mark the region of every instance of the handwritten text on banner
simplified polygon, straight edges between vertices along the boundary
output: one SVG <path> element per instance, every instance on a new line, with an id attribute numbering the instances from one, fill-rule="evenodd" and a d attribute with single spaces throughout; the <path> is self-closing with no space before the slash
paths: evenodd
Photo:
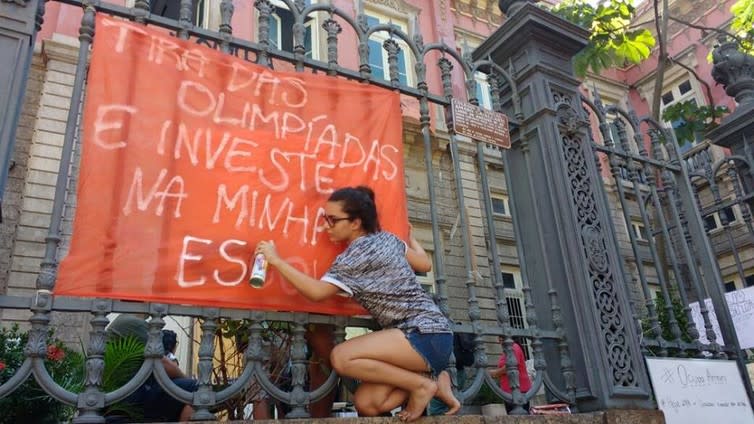
<path id="1" fill-rule="evenodd" d="M 334 188 L 364 184 L 375 189 L 382 227 L 401 236 L 407 235 L 400 107 L 397 93 L 359 83 L 308 73 L 275 72 L 189 42 L 170 37 L 160 30 L 99 16 L 88 81 L 83 124 L 83 149 L 74 230 L 70 252 L 61 265 L 55 294 L 249 308 L 351 314 L 364 311 L 349 299 L 333 299 L 323 303 L 308 302 L 275 272 L 271 272 L 262 290 L 247 286 L 250 256 L 259 239 L 274 239 L 282 256 L 310 275 L 320 277 L 344 246 L 335 246 L 326 237 L 322 207 Z"/>

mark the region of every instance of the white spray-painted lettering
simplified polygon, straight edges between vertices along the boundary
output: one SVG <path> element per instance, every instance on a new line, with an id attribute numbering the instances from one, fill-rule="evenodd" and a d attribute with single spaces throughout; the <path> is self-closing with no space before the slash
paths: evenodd
<path id="1" fill-rule="evenodd" d="M 229 245 L 246 246 L 247 242 L 240 240 L 235 240 L 231 239 L 223 242 L 220 246 L 219 251 L 222 258 L 227 261 L 239 265 L 240 269 L 235 280 L 224 280 L 220 274 L 220 270 L 214 269 L 213 274 L 214 280 L 219 284 L 223 286 L 235 286 L 239 284 L 244 280 L 248 267 L 244 258 L 231 256 L 227 251 Z"/>
<path id="2" fill-rule="evenodd" d="M 190 235 L 184 235 L 182 242 L 182 246 L 181 253 L 178 259 L 176 279 L 179 286 L 185 288 L 205 285 L 207 281 L 207 275 L 202 274 L 194 276 L 194 280 L 187 280 L 186 272 L 186 268 L 191 266 L 192 261 L 199 263 L 205 260 L 205 255 L 197 253 L 197 251 L 207 252 L 209 248 L 214 249 L 215 241 Z M 248 269 L 244 256 L 233 256 L 229 251 L 234 245 L 243 252 L 243 248 L 247 245 L 246 241 L 233 239 L 229 239 L 221 242 L 217 248 L 217 254 L 226 262 L 237 265 L 238 271 L 229 273 L 233 275 L 234 279 L 227 279 L 228 275 L 223 275 L 219 269 L 212 269 L 209 275 L 216 284 L 223 286 L 236 286 L 243 281 Z M 206 270 L 202 267 L 194 267 L 199 271 L 210 271 Z M 224 274 L 228 274 L 228 271 L 224 270 Z"/>
<path id="3" fill-rule="evenodd" d="M 199 280 L 186 281 L 185 276 L 185 272 L 186 262 L 198 262 L 203 259 L 203 255 L 193 254 L 189 254 L 189 245 L 193 242 L 208 245 L 212 244 L 211 240 L 194 237 L 190 235 L 185 235 L 183 240 L 181 253 L 179 257 L 178 272 L 176 279 L 179 286 L 185 288 L 203 285 L 206 281 L 206 279 L 203 275 Z"/>
<path id="4" fill-rule="evenodd" d="M 229 173 L 246 175 L 235 182 L 228 180 L 215 186 L 215 205 L 211 220 L 212 225 L 232 221 L 236 230 L 245 233 L 250 229 L 273 233 L 287 239 L 298 238 L 299 244 L 315 246 L 321 233 L 326 231 L 323 206 L 296 205 L 297 196 L 286 193 L 292 189 L 302 193 L 314 192 L 324 195 L 334 192 L 336 170 L 348 169 L 372 180 L 394 181 L 399 175 L 400 152 L 397 147 L 357 131 L 342 125 L 359 127 L 361 123 L 335 121 L 326 114 L 312 114 L 307 102 L 313 97 L 305 80 L 234 61 L 217 63 L 203 50 L 143 30 L 137 25 L 105 18 L 104 26 L 117 28 L 113 50 L 122 55 L 133 37 L 147 41 L 146 61 L 179 71 L 181 75 L 175 95 L 175 109 L 171 118 L 163 117 L 157 140 L 142 135 L 139 139 L 140 146 L 155 141 L 156 153 L 170 161 L 185 173 L 184 165 L 209 170 L 221 169 Z M 241 285 L 248 271 L 248 241 L 233 239 L 217 240 L 184 234 L 175 279 L 180 287 L 194 287 L 212 283 L 227 287 Z M 139 212 L 162 216 L 168 208 L 173 218 L 181 219 L 181 209 L 190 192 L 183 177 L 165 168 L 157 170 L 136 165 L 122 212 L 126 216 Z M 136 106 L 124 104 L 100 105 L 96 112 L 93 140 L 96 146 L 109 151 L 126 148 L 129 142 L 129 128 L 142 112 Z M 317 263 L 310 264 L 300 258 L 288 258 L 311 275 L 316 274 Z M 221 81 L 208 81 L 208 75 L 214 75 L 214 66 L 223 67 Z M 201 263 L 221 260 L 227 265 L 207 270 Z M 209 206 L 191 204 L 191 208 Z M 283 283 L 284 289 L 295 290 Z"/>
<path id="5" fill-rule="evenodd" d="M 162 216 L 165 208 L 165 202 L 169 199 L 176 199 L 173 218 L 180 218 L 182 201 L 189 196 L 185 189 L 185 184 L 183 178 L 177 175 L 173 176 L 167 184 L 163 184 L 168 171 L 162 168 L 156 180 L 145 197 L 144 188 L 144 176 L 141 167 L 136 167 L 127 199 L 123 209 L 123 214 L 127 216 L 133 212 L 134 201 L 138 210 L 143 212 L 147 210 L 154 199 L 158 198 L 159 202 L 154 212 L 157 216 Z"/>
<path id="6" fill-rule="evenodd" d="M 118 119 L 106 120 L 106 116 L 119 112 L 134 116 L 139 110 L 133 106 L 114 104 L 109 105 L 102 105 L 97 108 L 97 113 L 94 125 L 94 143 L 104 149 L 109 150 L 124 148 L 128 143 L 124 140 L 120 140 L 113 142 L 107 142 L 103 140 L 101 132 L 115 130 L 122 130 L 124 126 L 125 121 L 122 116 Z"/>

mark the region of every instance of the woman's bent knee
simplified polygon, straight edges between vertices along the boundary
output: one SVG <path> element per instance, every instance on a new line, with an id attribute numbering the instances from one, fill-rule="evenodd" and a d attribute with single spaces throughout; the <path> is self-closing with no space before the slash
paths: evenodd
<path id="1" fill-rule="evenodd" d="M 333 369 L 339 374 L 343 374 L 346 368 L 346 365 L 348 361 L 348 356 L 346 350 L 341 346 L 344 346 L 340 344 L 335 346 L 332 350 L 330 354 L 330 363 Z"/>

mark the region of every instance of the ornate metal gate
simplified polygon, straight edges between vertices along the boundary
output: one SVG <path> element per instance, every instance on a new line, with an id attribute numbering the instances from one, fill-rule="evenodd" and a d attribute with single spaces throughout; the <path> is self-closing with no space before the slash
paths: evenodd
<path id="1" fill-rule="evenodd" d="M 428 208 L 409 207 L 412 219 L 425 219 L 431 225 L 437 300 L 443 311 L 461 322 L 455 330 L 475 334 L 475 365 L 467 371 L 466 383 L 457 387 L 460 400 L 469 401 L 485 383 L 499 396 L 515 405 L 514 414 L 524 413 L 522 407 L 545 385 L 550 396 L 587 410 L 629 406 L 652 408 L 650 393 L 624 283 L 628 278 L 619 259 L 615 235 L 608 222 L 608 204 L 600 189 L 591 147 L 576 135 L 588 134 L 570 112 L 577 109 L 577 83 L 563 66 L 585 41 L 585 33 L 530 5 L 503 11 L 518 15 L 476 51 L 475 61 L 443 43 L 425 44 L 419 33 L 411 35 L 389 24 L 369 25 L 362 7 L 354 14 L 326 3 L 280 0 L 292 15 L 293 51 L 279 50 L 270 45 L 268 20 L 274 9 L 270 0 L 257 0 L 259 42 L 235 38 L 231 26 L 235 4 L 230 0 L 216 2 L 222 19 L 217 32 L 192 25 L 193 0 L 181 0 L 178 20 L 150 14 L 150 0 L 136 0 L 132 8 L 91 0 L 3 2 L 0 6 L 18 16 L 33 7 L 40 25 L 47 6 L 73 6 L 83 11 L 79 32 L 79 45 L 44 259 L 32 294 L 0 297 L 2 310 L 31 310 L 30 330 L 23 363 L 0 387 L 0 396 L 8 396 L 32 375 L 46 393 L 78 410 L 74 422 L 104 422 L 103 409 L 124 399 L 153 375 L 170 395 L 195 407 L 194 420 L 212 420 L 218 405 L 246 392 L 252 383 L 291 407 L 288 417 L 308 417 L 307 405 L 325 396 L 339 381 L 333 372 L 321 386 L 308 388 L 305 330 L 308 323 L 334 325 L 336 343 L 346 338 L 346 326 L 372 327 L 369 320 L 298 313 L 252 311 L 53 296 L 58 261 L 64 254 L 70 235 L 65 230 L 75 206 L 70 199 L 76 186 L 79 139 L 79 111 L 85 92 L 88 54 L 96 33 L 95 15 L 100 13 L 164 28 L 184 39 L 189 39 L 266 66 L 290 62 L 298 72 L 321 72 L 395 90 L 418 103 L 418 130 L 429 197 Z M 635 188 L 640 178 L 656 178 L 650 169 L 660 169 L 663 182 L 653 181 L 639 205 L 645 228 L 658 229 L 666 241 L 665 250 L 675 252 L 670 262 L 675 280 L 691 282 L 678 288 L 689 299 L 712 297 L 716 310 L 725 311 L 719 288 L 720 279 L 684 170 L 663 152 L 659 128 L 652 128 L 654 154 L 635 153 L 608 140 L 594 148 L 609 158 L 613 175 L 626 163 Z M 457 136 L 443 119 L 433 123 L 432 111 L 448 109 L 452 96 L 465 93 L 474 104 L 478 72 L 487 75 L 494 109 L 507 112 L 514 130 L 514 149 L 502 152 Z M 510 201 L 523 280 L 527 328 L 513 328 L 500 269 L 487 170 L 491 162 L 502 164 L 511 195 Z M 144 364 L 127 384 L 109 393 L 102 389 L 108 315 L 113 312 L 150 315 Z M 47 340 L 53 314 L 85 313 L 90 324 L 83 389 L 75 391 L 54 380 L 46 368 Z M 163 353 L 160 334 L 166 315 L 195 317 L 200 326 L 197 369 L 198 391 L 191 394 L 171 382 L 159 361 Z M 229 386 L 215 388 L 213 374 L 214 343 L 218 329 L 229 320 L 250 322 L 242 369 Z M 279 388 L 263 365 L 262 338 L 265 322 L 281 321 L 290 324 L 291 387 Z M 737 356 L 736 342 L 722 345 L 708 332 L 709 344 L 665 339 L 656 333 L 642 340 L 642 346 Z M 502 392 L 485 370 L 491 337 L 502 335 L 512 393 Z M 315 14 L 326 14 L 322 27 L 327 34 L 327 61 L 314 60 L 306 56 L 304 21 Z M 525 338 L 532 351 L 535 374 L 532 390 L 520 392 L 517 363 L 512 351 L 513 336 Z M 369 37 L 383 32 L 389 79 L 375 78 L 369 65 Z M 358 70 L 340 67 L 340 34 L 345 24 L 357 37 Z M 402 85 L 398 68 L 402 44 L 414 57 L 415 86 Z M 541 53 L 553 41 L 566 44 L 561 56 L 532 55 L 523 58 L 515 52 L 521 45 Z M 432 129 L 447 126 L 449 159 L 440 148 Z M 477 249 L 485 232 L 490 264 L 479 263 Z M 453 257 L 443 242 L 450 226 L 461 238 L 446 240 L 460 248 Z M 464 307 L 451 307 L 448 291 L 466 294 Z M 492 292 L 494 312 L 482 308 L 479 292 Z M 441 80 L 429 81 L 426 62 L 434 61 Z M 473 228 L 469 211 L 480 210 L 481 226 Z M 661 250 L 653 241 L 648 247 L 659 265 Z M 728 314 L 718 313 L 728 341 Z M 439 180 L 447 169 L 454 176 L 450 186 Z M 647 302 L 648 319 L 656 325 L 656 313 Z M 605 112 L 594 106 L 606 132 Z M 659 283 L 665 297 L 670 283 L 665 279 Z M 649 284 L 641 277 L 640 285 L 647 296 Z M 449 267 L 447 259 L 459 259 L 459 267 Z M 675 213 L 667 215 L 651 213 L 669 208 Z M 430 93 L 430 87 L 443 87 L 440 93 Z M 473 177 L 463 176 L 470 166 Z M 628 143 L 624 134 L 618 144 Z M 478 270 L 490 269 L 488 277 Z"/>

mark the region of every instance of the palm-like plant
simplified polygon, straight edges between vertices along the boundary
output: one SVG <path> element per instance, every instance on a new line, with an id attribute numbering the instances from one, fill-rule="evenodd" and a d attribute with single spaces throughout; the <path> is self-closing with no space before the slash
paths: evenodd
<path id="1" fill-rule="evenodd" d="M 114 338 L 108 341 L 105 348 L 105 368 L 103 374 L 103 390 L 108 391 L 114 390 L 124 385 L 134 376 L 141 366 L 144 360 L 144 353 L 145 345 L 136 338 L 132 336 Z"/>
<path id="2" fill-rule="evenodd" d="M 137 373 L 143 362 L 145 345 L 135 337 L 131 336 L 111 338 L 106 344 L 104 356 L 105 366 L 103 374 L 102 389 L 106 392 L 110 392 L 124 385 Z M 143 411 L 141 406 L 132 404 L 126 400 L 106 407 L 103 416 L 127 416 L 130 421 L 140 421 L 143 417 Z"/>

